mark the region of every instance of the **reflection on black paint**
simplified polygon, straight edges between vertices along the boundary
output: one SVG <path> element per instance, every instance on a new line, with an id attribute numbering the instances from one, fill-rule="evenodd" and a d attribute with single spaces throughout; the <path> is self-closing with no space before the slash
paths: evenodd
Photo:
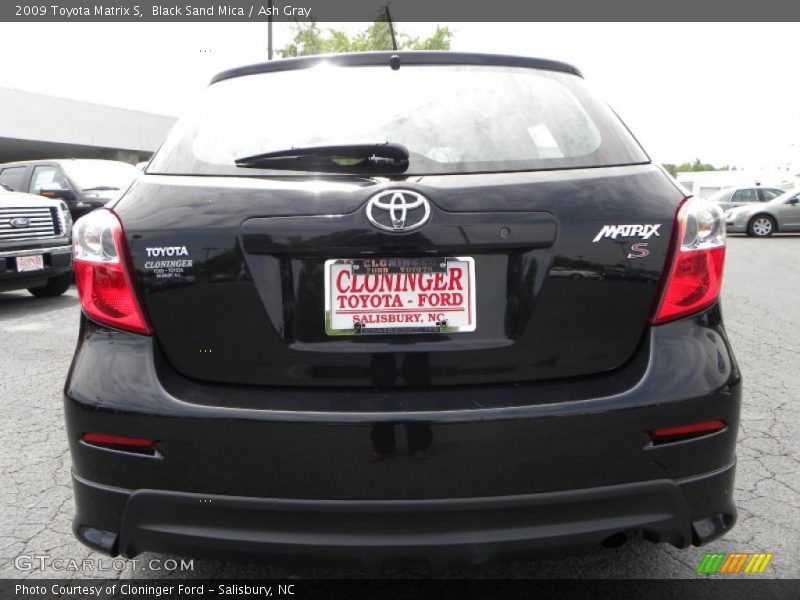
<path id="1" fill-rule="evenodd" d="M 406 429 L 407 449 L 410 456 L 416 459 L 425 459 L 430 457 L 428 450 L 433 440 L 432 429 L 430 423 L 406 422 L 404 423 L 381 423 L 373 425 L 370 435 L 372 450 L 369 456 L 370 461 L 377 462 L 395 453 L 396 445 L 396 428 L 401 425 Z"/>
<path id="2" fill-rule="evenodd" d="M 418 422 L 403 422 L 401 423 L 377 423 L 372 426 L 370 436 L 372 447 L 369 457 L 370 462 L 378 462 L 395 453 L 397 441 L 396 430 L 401 424 L 406 432 L 408 454 L 417 460 L 431 457 L 428 450 L 434 440 L 430 423 Z M 410 353 L 405 355 L 385 354 L 376 354 L 372 356 L 371 367 L 373 384 L 377 386 L 393 386 L 400 376 L 408 386 L 426 386 L 430 384 L 430 359 L 428 353 Z M 398 358 L 400 362 L 400 368 L 396 367 Z"/>

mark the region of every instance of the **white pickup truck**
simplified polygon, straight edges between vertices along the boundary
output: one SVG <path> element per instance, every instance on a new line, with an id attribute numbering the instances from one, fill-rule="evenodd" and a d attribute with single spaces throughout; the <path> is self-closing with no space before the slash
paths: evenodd
<path id="1" fill-rule="evenodd" d="M 0 187 L 0 292 L 22 289 L 26 289 L 35 296 L 44 297 L 60 295 L 67 291 L 72 281 L 71 240 L 72 219 L 65 202 L 33 195 L 8 191 L 6 187 Z"/>

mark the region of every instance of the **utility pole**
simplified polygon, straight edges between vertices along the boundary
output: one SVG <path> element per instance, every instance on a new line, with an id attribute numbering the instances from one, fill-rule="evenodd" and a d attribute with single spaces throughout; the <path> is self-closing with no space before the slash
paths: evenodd
<path id="1" fill-rule="evenodd" d="M 388 5 L 385 5 L 385 13 L 389 28 L 392 41 L 393 50 L 397 51 L 398 49 L 393 25 L 389 10 Z"/>
<path id="2" fill-rule="evenodd" d="M 272 14 L 273 8 L 273 1 L 269 0 L 268 3 L 268 60 L 272 61 L 273 55 L 273 39 L 272 30 L 273 18 Z"/>

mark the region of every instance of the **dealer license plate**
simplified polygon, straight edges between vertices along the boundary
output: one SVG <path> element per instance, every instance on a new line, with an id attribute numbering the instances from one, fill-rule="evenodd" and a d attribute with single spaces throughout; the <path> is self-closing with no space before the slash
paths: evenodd
<path id="1" fill-rule="evenodd" d="M 34 255 L 30 256 L 21 256 L 16 258 L 16 266 L 17 272 L 33 271 L 38 270 L 42 270 L 44 267 L 43 255 Z"/>
<path id="2" fill-rule="evenodd" d="M 470 257 L 425 258 L 412 258 L 331 259 L 325 262 L 325 321 L 327 335 L 399 334 L 417 334 L 472 332 L 476 327 L 474 258 Z"/>

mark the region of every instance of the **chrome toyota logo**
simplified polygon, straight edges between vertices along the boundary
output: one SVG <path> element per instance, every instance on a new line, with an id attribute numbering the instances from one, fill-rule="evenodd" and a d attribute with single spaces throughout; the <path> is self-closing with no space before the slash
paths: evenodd
<path id="1" fill-rule="evenodd" d="M 23 217 L 18 217 L 16 218 L 12 218 L 9 222 L 12 228 L 25 228 L 29 227 L 30 223 L 30 219 Z"/>
<path id="2" fill-rule="evenodd" d="M 366 213 L 368 220 L 379 229 L 388 231 L 403 232 L 411 231 L 420 228 L 429 220 L 431 211 L 429 202 L 425 197 L 416 192 L 408 190 L 387 190 L 372 197 L 367 204 Z"/>

